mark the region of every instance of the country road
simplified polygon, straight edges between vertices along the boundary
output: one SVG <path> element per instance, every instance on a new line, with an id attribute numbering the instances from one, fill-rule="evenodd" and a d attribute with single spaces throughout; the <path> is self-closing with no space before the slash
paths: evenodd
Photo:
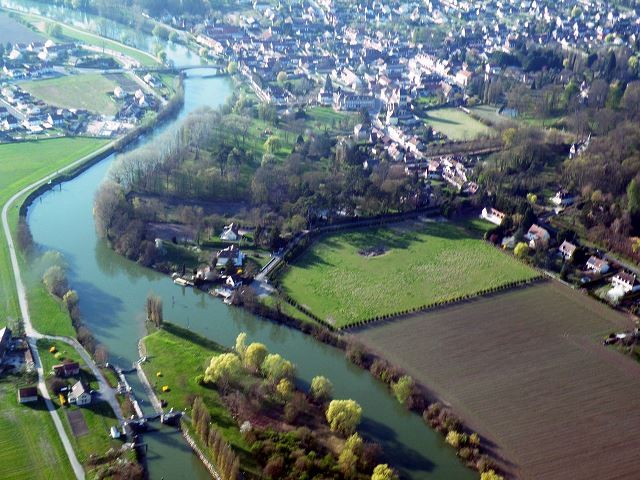
<path id="1" fill-rule="evenodd" d="M 95 152 L 79 159 L 56 172 L 52 173 L 25 187 L 14 195 L 3 205 L 1 214 L 3 231 L 9 248 L 10 258 L 20 307 L 20 311 L 24 324 L 25 333 L 33 354 L 34 361 L 38 374 L 38 387 L 54 423 L 77 479 L 85 479 L 84 469 L 78 460 L 57 411 L 52 403 L 45 384 L 45 377 L 36 344 L 38 338 L 54 338 L 64 341 L 75 348 L 91 369 L 98 380 L 100 385 L 100 393 L 111 405 L 120 420 L 123 416 L 113 393 L 109 394 L 110 388 L 104 377 L 87 353 L 75 340 L 44 336 L 34 329 L 30 317 L 26 293 L 8 220 L 8 211 L 17 199 L 63 172 L 71 169 L 87 161 L 97 154 L 107 150 L 113 144 L 108 144 Z"/>

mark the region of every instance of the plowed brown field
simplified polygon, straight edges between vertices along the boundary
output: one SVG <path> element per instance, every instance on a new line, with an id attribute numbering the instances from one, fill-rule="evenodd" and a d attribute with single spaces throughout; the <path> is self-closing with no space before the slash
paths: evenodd
<path id="1" fill-rule="evenodd" d="M 402 367 L 428 387 L 471 426 L 497 445 L 497 453 L 509 460 L 508 471 L 518 478 L 533 479 L 577 479 L 640 478 L 636 432 L 640 431 L 640 363 L 601 345 L 603 334 L 633 326 L 628 319 L 593 300 L 556 282 L 546 283 L 491 296 L 363 329 L 355 333 L 367 344 Z"/>

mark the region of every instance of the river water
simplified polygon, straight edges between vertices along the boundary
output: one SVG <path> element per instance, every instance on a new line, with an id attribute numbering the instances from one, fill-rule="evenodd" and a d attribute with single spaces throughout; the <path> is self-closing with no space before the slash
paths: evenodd
<path id="1" fill-rule="evenodd" d="M 29 210 L 28 219 L 34 239 L 45 249 L 58 250 L 64 255 L 69 265 L 68 274 L 71 287 L 78 291 L 83 319 L 98 341 L 107 346 L 111 361 L 124 367 L 138 359 L 137 341 L 145 335 L 144 302 L 151 291 L 163 298 L 165 319 L 185 327 L 227 346 L 232 346 L 239 332 L 247 332 L 250 341 L 262 341 L 271 351 L 279 353 L 296 364 L 299 380 L 308 384 L 313 376 L 323 374 L 333 382 L 336 398 L 354 398 L 363 408 L 363 420 L 359 430 L 366 438 L 381 443 L 387 461 L 399 470 L 404 478 L 421 479 L 471 479 L 476 475 L 461 465 L 451 448 L 445 445 L 441 437 L 427 427 L 419 416 L 408 412 L 390 395 L 385 386 L 346 360 L 342 352 L 318 342 L 295 330 L 280 326 L 223 303 L 217 299 L 193 289 L 178 287 L 166 276 L 140 266 L 116 254 L 96 236 L 92 210 L 94 195 L 116 156 L 111 155 L 76 178 L 41 196 Z M 151 479 L 192 479 L 209 478 L 207 472 L 176 431 L 169 428 L 162 428 L 144 437 L 148 447 L 148 465 Z M 226 78 L 203 78 L 206 71 L 190 70 L 185 81 L 185 104 L 177 119 L 160 129 L 171 128 L 190 112 L 202 106 L 219 106 L 230 94 L 233 88 Z M 181 65 L 196 64 L 199 60 L 182 52 L 168 51 L 169 58 Z M 143 405 L 149 405 L 135 376 L 129 376 L 130 380 Z"/>

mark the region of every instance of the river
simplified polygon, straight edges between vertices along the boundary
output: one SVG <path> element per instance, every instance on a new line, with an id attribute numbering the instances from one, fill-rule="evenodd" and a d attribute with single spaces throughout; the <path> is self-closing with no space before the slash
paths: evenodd
<path id="1" fill-rule="evenodd" d="M 419 416 L 408 412 L 391 396 L 384 385 L 346 360 L 341 351 L 320 343 L 296 330 L 274 324 L 240 309 L 228 306 L 219 300 L 195 290 L 176 286 L 168 277 L 134 263 L 116 254 L 96 236 L 92 210 L 93 198 L 115 157 L 111 155 L 72 180 L 42 195 L 29 210 L 28 219 L 34 239 L 42 248 L 61 251 L 69 264 L 68 275 L 71 286 L 78 291 L 83 319 L 98 341 L 106 346 L 114 363 L 126 367 L 138 358 L 137 342 L 145 333 L 144 303 L 148 293 L 153 292 L 163 297 L 165 319 L 185 327 L 227 346 L 232 346 L 239 332 L 247 332 L 250 341 L 262 341 L 270 350 L 281 354 L 296 364 L 299 380 L 308 384 L 315 375 L 323 374 L 332 381 L 336 398 L 354 398 L 363 408 L 363 420 L 359 430 L 368 439 L 379 442 L 383 447 L 385 459 L 402 473 L 403 478 L 422 479 L 472 479 L 476 475 L 462 465 L 440 436 L 428 428 Z M 147 435 L 149 472 L 152 479 L 206 479 L 209 475 L 175 430 L 163 428 Z M 233 89 L 225 78 L 204 78 L 199 70 L 190 70 L 185 81 L 185 104 L 177 119 L 159 129 L 171 128 L 197 107 L 221 105 Z M 136 377 L 129 376 L 135 391 L 148 404 Z"/>

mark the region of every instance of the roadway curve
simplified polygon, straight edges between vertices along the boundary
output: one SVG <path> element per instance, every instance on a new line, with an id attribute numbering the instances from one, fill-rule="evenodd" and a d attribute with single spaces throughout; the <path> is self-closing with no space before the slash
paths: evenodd
<path id="1" fill-rule="evenodd" d="M 30 317 L 26 293 L 8 220 L 8 211 L 12 204 L 22 196 L 63 172 L 78 166 L 111 147 L 111 143 L 96 151 L 27 186 L 15 194 L 3 205 L 1 214 L 3 231 L 9 248 L 10 257 L 19 303 L 21 315 L 24 323 L 25 333 L 33 354 L 34 361 L 38 374 L 38 387 L 54 423 L 77 479 L 81 480 L 85 479 L 85 472 L 81 464 L 78 460 L 56 409 L 51 400 L 45 384 L 45 378 L 36 343 L 39 338 L 51 338 L 64 341 L 75 348 L 91 369 L 99 382 L 101 394 L 111 405 L 119 419 L 122 419 L 122 413 L 113 393 L 104 377 L 87 353 L 75 340 L 59 337 L 50 337 L 41 334 L 34 329 Z"/>

